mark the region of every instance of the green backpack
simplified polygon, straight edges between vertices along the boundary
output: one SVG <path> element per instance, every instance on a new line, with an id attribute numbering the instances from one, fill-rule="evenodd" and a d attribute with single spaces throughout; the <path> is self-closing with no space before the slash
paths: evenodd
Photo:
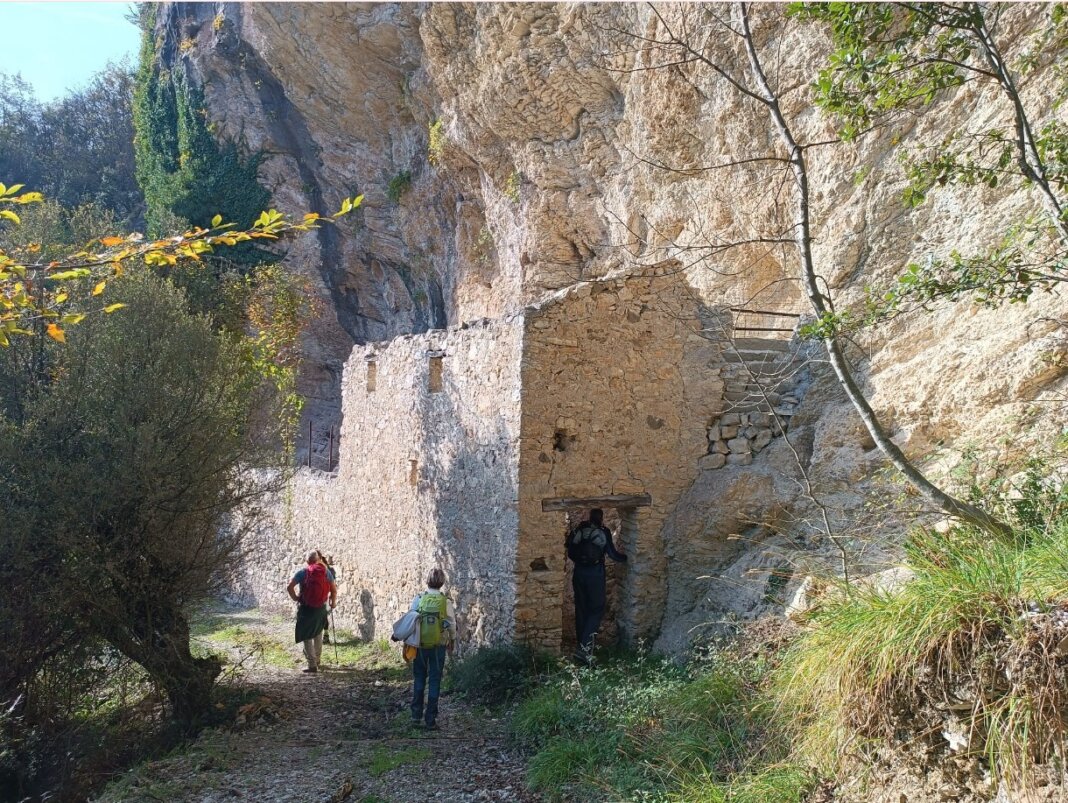
<path id="1" fill-rule="evenodd" d="M 445 642 L 443 627 L 447 612 L 447 599 L 445 595 L 440 593 L 425 593 L 420 597 L 417 609 L 420 623 L 420 648 L 436 648 Z"/>

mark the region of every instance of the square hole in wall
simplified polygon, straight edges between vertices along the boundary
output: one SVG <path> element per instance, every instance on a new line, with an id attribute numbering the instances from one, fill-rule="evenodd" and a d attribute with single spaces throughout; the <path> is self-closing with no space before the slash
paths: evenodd
<path id="1" fill-rule="evenodd" d="M 429 381 L 428 388 L 431 393 L 441 392 L 442 388 L 443 355 L 432 355 L 429 359 Z"/>
<path id="2" fill-rule="evenodd" d="M 366 364 L 367 369 L 366 382 L 366 390 L 368 393 L 375 392 L 376 388 L 377 368 L 377 362 L 374 360 L 368 360 Z"/>
<path id="3" fill-rule="evenodd" d="M 415 487 L 418 485 L 418 459 L 409 459 L 409 482 L 410 486 Z"/>

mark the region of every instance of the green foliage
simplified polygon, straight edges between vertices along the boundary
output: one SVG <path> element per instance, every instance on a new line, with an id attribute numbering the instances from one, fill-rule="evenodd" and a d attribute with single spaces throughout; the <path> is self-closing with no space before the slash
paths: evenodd
<path id="1" fill-rule="evenodd" d="M 140 225 L 144 202 L 135 174 L 131 104 L 134 75 L 129 65 L 110 65 L 92 77 L 86 87 L 55 101 L 42 103 L 33 95 L 32 88 L 17 76 L 0 75 L 0 177 L 16 177 L 69 209 L 90 203 L 107 209 L 123 224 Z"/>
<path id="2" fill-rule="evenodd" d="M 412 747 L 404 749 L 391 749 L 380 745 L 375 747 L 370 760 L 368 771 L 372 777 L 378 777 L 402 766 L 419 764 L 430 758 L 432 754 L 429 749 L 422 747 Z"/>
<path id="3" fill-rule="evenodd" d="M 1001 514 L 1014 513 L 1015 539 L 994 539 L 973 528 L 959 528 L 945 535 L 919 531 L 907 543 L 905 565 L 914 572 L 914 579 L 890 591 L 872 585 L 844 588 L 824 599 L 810 615 L 809 628 L 790 649 L 778 673 L 777 691 L 799 730 L 799 755 L 830 772 L 836 771 L 849 743 L 854 749 L 868 740 L 893 741 L 899 733 L 938 733 L 940 723 L 924 720 L 925 700 L 950 699 L 963 692 L 968 705 L 958 706 L 966 731 L 974 735 L 972 750 L 988 760 L 996 776 L 1020 779 L 1031 762 L 1048 758 L 1064 731 L 1063 708 L 1056 703 L 1068 690 L 1055 647 L 1066 634 L 1054 624 L 1068 600 L 1068 491 L 1040 474 L 1039 464 L 1032 464 L 1018 482 L 1014 495 L 1003 497 Z"/>
<path id="4" fill-rule="evenodd" d="M 955 301 L 963 299 L 988 307 L 995 307 L 1005 302 L 1024 303 L 1036 292 L 1051 292 L 1068 277 L 1068 254 L 1048 226 L 1033 220 L 1025 220 L 1011 228 L 999 242 L 988 250 L 966 257 L 954 249 L 946 258 L 929 260 L 923 263 L 912 263 L 890 288 L 879 291 L 869 289 L 863 318 L 859 320 L 854 316 L 847 324 L 874 324 L 903 312 L 942 300 Z"/>
<path id="5" fill-rule="evenodd" d="M 450 687 L 472 699 L 492 705 L 506 703 L 528 692 L 539 676 L 553 667 L 553 661 L 549 656 L 538 653 L 523 645 L 506 645 L 481 648 L 454 666 L 449 675 Z"/>
<path id="6" fill-rule="evenodd" d="M 251 504 L 274 485 L 239 468 L 279 466 L 277 418 L 270 413 L 278 397 L 257 367 L 247 359 L 238 339 L 216 333 L 208 320 L 188 314 L 182 294 L 154 276 L 139 273 L 120 279 L 114 293 L 126 307 L 123 315 L 96 317 L 73 329 L 63 349 L 41 334 L 11 347 L 0 362 L 0 459 L 5 468 L 0 486 L 0 513 L 6 521 L 1 545 L 9 557 L 2 578 L 7 588 L 17 590 L 45 566 L 58 595 L 24 590 L 9 597 L 2 613 L 5 657 L 0 689 L 10 692 L 34 677 L 39 650 L 52 651 L 87 638 L 106 643 L 141 665 L 168 694 L 176 717 L 189 727 L 204 710 L 217 663 L 190 656 L 186 606 L 209 595 L 225 581 L 227 567 L 238 553 L 241 533 L 256 520 Z M 240 511 L 247 516 L 221 531 L 223 519 Z M 47 630 L 52 619 L 63 626 L 57 642 Z"/>
<path id="7" fill-rule="evenodd" d="M 522 178 L 518 170 L 513 170 L 510 174 L 504 186 L 503 193 L 513 204 L 518 204 L 520 200 L 520 193 L 522 182 Z"/>
<path id="8" fill-rule="evenodd" d="M 765 667 L 724 652 L 714 652 L 706 662 L 683 666 L 644 653 L 616 658 L 591 668 L 565 668 L 550 676 L 516 711 L 512 725 L 518 739 L 536 751 L 530 763 L 528 782 L 551 795 L 589 794 L 596 790 L 609 790 L 609 799 L 746 800 L 740 791 L 771 783 L 769 765 L 785 757 L 785 744 L 779 741 L 770 706 L 765 705 L 759 688 Z M 812 783 L 808 775 L 782 765 L 783 778 L 804 779 L 778 801 L 802 801 Z"/>
<path id="9" fill-rule="evenodd" d="M 813 86 L 816 103 L 837 121 L 842 137 L 849 140 L 904 113 L 915 113 L 935 103 L 941 91 L 974 80 L 995 84 L 1014 121 L 1010 128 L 951 129 L 932 141 L 910 147 L 902 157 L 907 183 L 902 195 L 905 207 L 918 207 L 938 188 L 957 185 L 968 187 L 1031 186 L 1045 203 L 1045 218 L 1018 222 L 990 252 L 963 258 L 958 252 L 924 266 L 912 265 L 893 288 L 871 291 L 865 312 L 847 321 L 819 324 L 826 332 L 874 322 L 937 299 L 969 298 L 986 305 L 1026 301 L 1035 291 L 1048 290 L 1065 280 L 1066 232 L 1064 193 L 1068 188 L 1068 128 L 1060 120 L 1042 120 L 1048 109 L 1029 110 L 1018 90 L 1011 66 L 995 40 L 1000 7 L 983 4 L 818 3 L 791 5 L 791 14 L 827 26 L 834 48 Z M 1066 96 L 1064 67 L 1057 60 L 1068 38 L 1068 22 L 1062 8 L 1051 6 L 1044 21 L 1028 34 L 1016 68 L 1025 74 L 1041 67 L 1063 74 L 1049 106 L 1055 110 Z"/>
<path id="10" fill-rule="evenodd" d="M 941 90 L 962 85 L 966 64 L 975 49 L 975 41 L 969 34 L 972 8 L 933 4 L 925 8 L 888 3 L 794 3 L 789 11 L 800 18 L 820 21 L 830 29 L 834 47 L 827 67 L 820 71 L 814 85 L 816 103 L 838 121 L 841 135 L 848 140 L 860 135 L 887 113 L 930 104 Z"/>
<path id="11" fill-rule="evenodd" d="M 444 130 L 442 119 L 437 119 L 430 124 L 428 131 L 428 159 L 431 165 L 439 167 L 443 167 L 445 150 L 447 143 L 447 136 Z"/>
<path id="12" fill-rule="evenodd" d="M 168 216 L 173 215 L 195 226 L 208 227 L 214 215 L 219 214 L 243 228 L 249 226 L 270 202 L 270 195 L 257 181 L 259 154 L 243 160 L 233 143 L 218 145 L 208 126 L 202 93 L 189 82 L 183 69 L 166 70 L 158 57 L 154 29 L 155 10 L 150 8 L 144 29 L 139 69 L 134 92 L 133 112 L 137 174 L 148 207 L 146 217 L 150 233 L 156 235 L 164 233 Z M 246 260 L 255 259 L 255 252 L 246 246 L 242 255 Z"/>
<path id="13" fill-rule="evenodd" d="M 398 203 L 403 195 L 410 189 L 412 181 L 411 171 L 406 170 L 399 173 L 390 180 L 387 189 L 387 197 L 394 203 Z"/>

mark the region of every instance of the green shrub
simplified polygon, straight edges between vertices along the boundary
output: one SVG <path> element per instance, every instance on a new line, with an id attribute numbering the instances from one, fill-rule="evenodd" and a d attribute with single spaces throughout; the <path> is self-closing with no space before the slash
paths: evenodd
<path id="1" fill-rule="evenodd" d="M 398 203 L 403 195 L 409 190 L 412 183 L 412 176 L 410 171 L 406 170 L 393 177 L 390 181 L 387 187 L 387 197 L 394 203 Z"/>
<path id="2" fill-rule="evenodd" d="M 491 705 L 507 703 L 530 689 L 538 675 L 548 670 L 552 665 L 552 659 L 521 644 L 481 648 L 457 664 L 452 670 L 449 681 L 450 688 L 460 692 L 472 699 Z"/>
<path id="3" fill-rule="evenodd" d="M 618 746 L 618 735 L 609 733 L 590 733 L 577 738 L 568 735 L 553 738 L 531 759 L 528 769 L 528 781 L 534 787 L 540 789 L 559 789 L 573 782 L 577 779 L 596 775 L 601 767 L 608 766 L 614 762 Z"/>
<path id="4" fill-rule="evenodd" d="M 243 159 L 232 142 L 219 146 L 209 126 L 202 92 L 191 83 L 180 63 L 168 71 L 158 55 L 159 44 L 155 37 L 155 9 L 149 6 L 143 32 L 139 71 L 135 82 L 133 103 L 134 141 L 138 182 L 143 190 L 147 207 L 146 218 L 150 234 L 157 236 L 167 233 L 167 223 L 173 215 L 193 225 L 207 226 L 216 213 L 244 228 L 248 225 L 270 204 L 270 195 L 258 182 L 259 154 Z M 247 245 L 240 246 L 228 255 L 232 260 L 259 261 L 263 253 Z"/>
<path id="5" fill-rule="evenodd" d="M 447 138 L 443 126 L 443 120 L 437 119 L 429 125 L 428 132 L 428 159 L 431 165 L 438 167 L 443 167 L 445 150 L 447 143 Z"/>
<path id="6" fill-rule="evenodd" d="M 787 787 L 791 779 L 805 778 L 796 788 L 807 791 L 812 785 L 807 775 L 784 764 L 780 781 L 768 768 L 786 757 L 787 750 L 760 691 L 764 667 L 728 653 L 713 653 L 707 662 L 681 665 L 666 658 L 640 653 L 615 656 L 591 668 L 565 668 L 552 675 L 517 709 L 511 725 L 518 740 L 535 751 L 528 775 L 529 784 L 553 797 L 577 791 L 609 790 L 608 799 L 728 800 L 757 800 L 759 788 Z M 803 799 L 800 791 L 766 799 L 786 801 Z"/>
<path id="7" fill-rule="evenodd" d="M 518 204 L 521 198 L 520 192 L 521 188 L 522 178 L 518 170 L 513 169 L 505 183 L 503 190 L 503 194 L 514 204 Z"/>

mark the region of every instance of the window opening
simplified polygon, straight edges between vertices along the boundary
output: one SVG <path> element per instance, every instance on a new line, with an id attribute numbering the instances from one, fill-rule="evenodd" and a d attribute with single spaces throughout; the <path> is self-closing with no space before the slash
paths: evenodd
<path id="1" fill-rule="evenodd" d="M 429 365 L 429 392 L 434 393 L 442 391 L 443 355 L 431 355 Z"/>

